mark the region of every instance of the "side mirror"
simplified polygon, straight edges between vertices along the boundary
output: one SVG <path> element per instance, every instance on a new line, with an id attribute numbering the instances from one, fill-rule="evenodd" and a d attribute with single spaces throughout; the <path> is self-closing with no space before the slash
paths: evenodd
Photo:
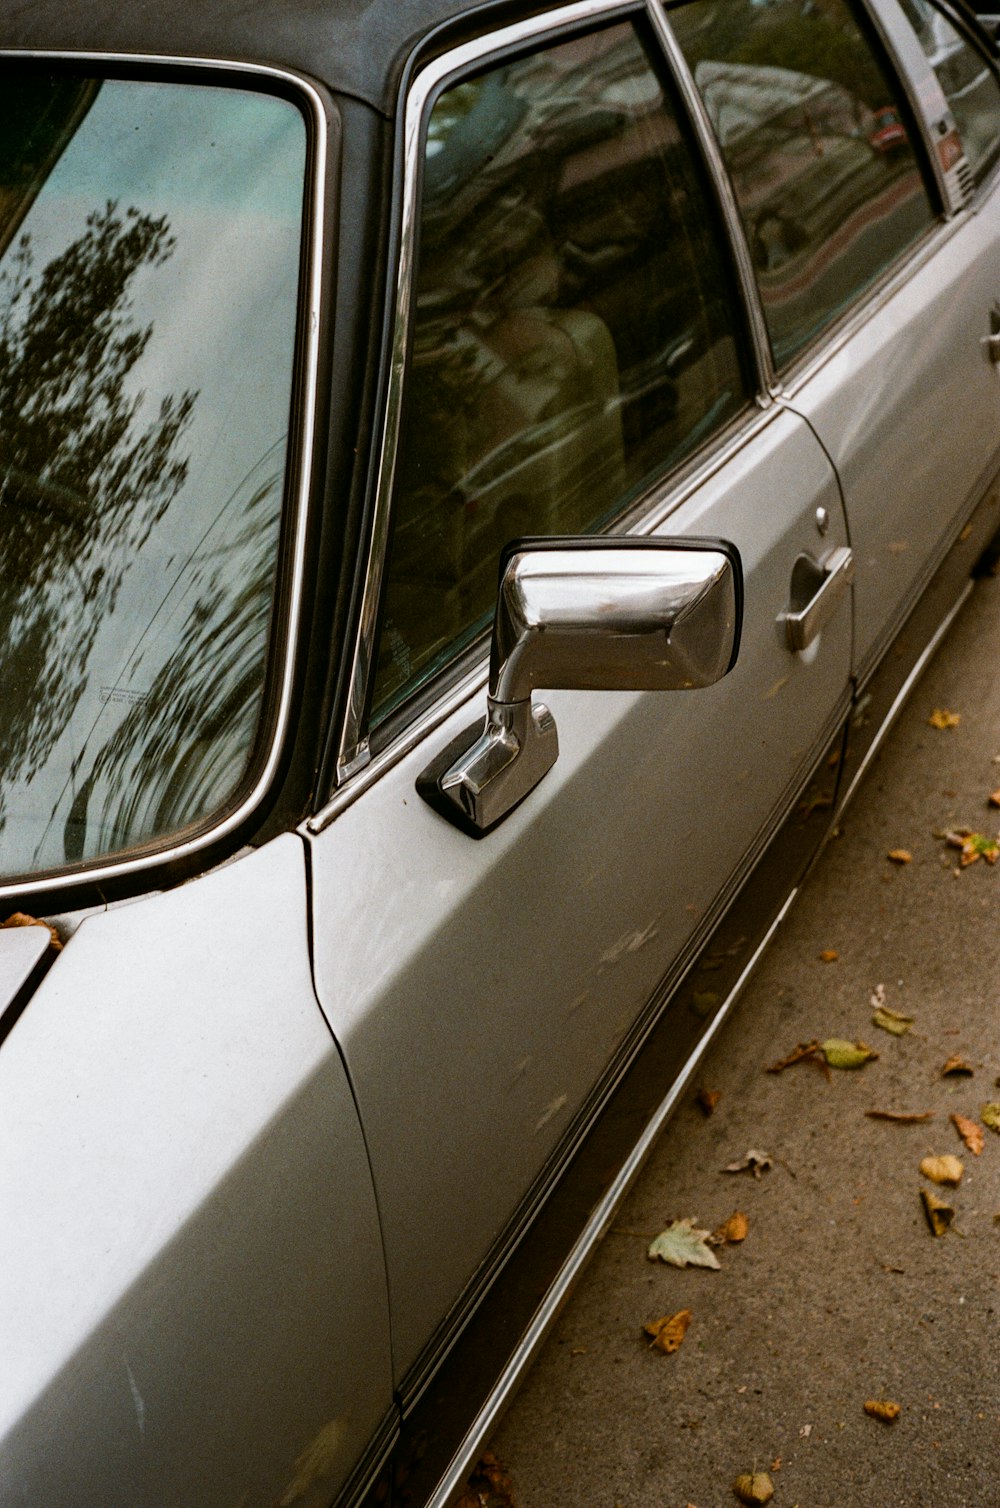
<path id="1" fill-rule="evenodd" d="M 731 669 L 737 657 L 742 615 L 742 572 L 737 549 L 722 540 L 631 538 L 524 539 L 507 546 L 501 558 L 499 592 L 494 622 L 485 726 L 467 729 L 419 777 L 416 790 L 435 810 L 473 837 L 483 837 L 517 806 L 554 764 L 559 751 L 555 722 L 547 707 L 530 699 L 534 688 L 609 690 L 689 690 L 714 684 Z"/>

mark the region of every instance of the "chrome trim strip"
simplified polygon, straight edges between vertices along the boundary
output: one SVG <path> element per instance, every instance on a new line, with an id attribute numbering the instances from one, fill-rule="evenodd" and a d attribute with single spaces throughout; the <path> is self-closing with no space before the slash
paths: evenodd
<path id="1" fill-rule="evenodd" d="M 838 820 L 855 793 L 864 775 L 879 752 L 884 740 L 909 697 L 913 689 L 975 587 L 975 579 L 968 579 L 961 594 L 940 623 L 918 658 L 887 712 L 838 807 Z"/>
<path id="2" fill-rule="evenodd" d="M 749 318 L 758 386 L 763 394 L 773 395 L 776 390 L 776 379 L 769 336 L 744 226 L 727 167 L 710 118 L 683 53 L 670 26 L 662 0 L 647 0 L 648 13 L 694 127 L 702 153 L 707 161 L 728 236 L 736 258 L 738 283 Z"/>
<path id="3" fill-rule="evenodd" d="M 798 895 L 798 887 L 790 893 L 713 1020 L 670 1089 L 652 1115 L 628 1157 L 594 1211 L 536 1311 L 529 1326 L 494 1387 L 473 1422 L 425 1508 L 448 1508 L 462 1487 L 470 1469 L 541 1346 L 574 1285 L 630 1189 L 664 1127 L 690 1083 L 714 1037 L 730 1013 L 756 965 Z"/>
<path id="4" fill-rule="evenodd" d="M 292 674 L 299 641 L 305 567 L 307 504 L 312 484 L 319 340 L 322 251 L 324 236 L 329 135 L 324 101 L 313 83 L 292 71 L 270 66 L 185 56 L 16 49 L 0 49 L 0 61 L 17 60 L 70 62 L 87 66 L 163 67 L 220 72 L 292 86 L 302 97 L 313 124 L 312 177 L 304 177 L 303 268 L 296 337 L 303 340 L 302 411 L 299 434 L 291 437 L 289 475 L 297 475 L 288 504 L 294 519 L 287 614 L 287 637 L 273 738 L 259 777 L 241 803 L 223 819 L 189 840 L 163 845 L 148 854 L 0 886 L 0 896 L 36 895 L 117 879 L 187 858 L 224 838 L 240 826 L 261 802 L 275 775 L 290 723 Z"/>
<path id="5" fill-rule="evenodd" d="M 387 291 L 386 304 L 393 312 L 385 408 L 375 488 L 374 514 L 368 550 L 364 558 L 365 581 L 360 612 L 351 653 L 352 664 L 346 712 L 338 746 L 336 776 L 338 787 L 367 765 L 370 755 L 362 722 L 374 652 L 382 569 L 389 534 L 390 512 L 398 448 L 404 370 L 409 334 L 413 274 L 418 234 L 417 201 L 421 167 L 420 146 L 424 113 L 433 94 L 450 75 L 462 72 L 480 60 L 500 54 L 541 35 L 591 20 L 598 21 L 642 9 L 642 0 L 579 0 L 575 3 L 511 25 L 461 45 L 432 61 L 417 75 L 405 103 L 403 115 L 403 173 L 399 251 L 394 284 Z"/>

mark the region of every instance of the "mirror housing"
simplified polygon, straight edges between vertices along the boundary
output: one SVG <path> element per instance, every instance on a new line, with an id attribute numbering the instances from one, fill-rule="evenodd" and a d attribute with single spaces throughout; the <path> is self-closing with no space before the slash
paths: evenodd
<path id="1" fill-rule="evenodd" d="M 531 693 L 537 688 L 601 690 L 690 690 L 714 684 L 732 668 L 738 652 L 742 614 L 742 571 L 737 550 L 719 539 L 599 538 L 525 539 L 508 544 L 501 557 L 499 590 L 493 630 L 485 727 L 465 730 L 419 778 L 416 789 L 434 809 L 472 836 L 483 837 L 533 789 L 558 757 L 558 740 L 554 720 L 544 704 L 532 704 Z"/>

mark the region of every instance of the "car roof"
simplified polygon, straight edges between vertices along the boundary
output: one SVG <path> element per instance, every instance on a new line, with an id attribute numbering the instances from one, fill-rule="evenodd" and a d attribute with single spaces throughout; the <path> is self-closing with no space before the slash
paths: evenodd
<path id="1" fill-rule="evenodd" d="M 135 0 L 0 0 L 0 48 L 147 54 L 268 64 L 307 74 L 339 92 L 359 97 L 386 113 L 392 113 L 405 60 L 419 39 L 450 18 L 511 14 L 511 4 L 483 4 L 473 0 L 271 0 Z M 550 8 L 532 3 L 516 7 L 515 14 Z"/>

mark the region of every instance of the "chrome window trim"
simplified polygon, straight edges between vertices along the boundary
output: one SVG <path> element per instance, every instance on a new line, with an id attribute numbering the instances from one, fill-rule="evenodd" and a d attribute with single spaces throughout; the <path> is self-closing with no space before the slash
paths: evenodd
<path id="1" fill-rule="evenodd" d="M 656 479 L 625 511 L 614 534 L 638 537 L 654 533 L 695 491 L 702 487 L 782 411 L 781 406 L 769 403 L 756 407 L 751 404 L 732 420 L 720 443 L 719 436 L 678 471 Z M 488 678 L 488 641 L 484 641 L 477 663 L 443 689 L 439 697 L 406 725 L 385 747 L 351 770 L 328 801 L 300 825 L 299 832 L 314 837 L 326 830 L 342 812 L 404 758 L 470 698 L 485 692 Z"/>
<path id="2" fill-rule="evenodd" d="M 389 534 L 410 323 L 413 278 L 418 227 L 418 195 L 422 163 L 420 152 L 425 112 L 435 92 L 451 77 L 466 72 L 478 62 L 508 52 L 540 37 L 590 22 L 596 24 L 633 14 L 647 17 L 670 65 L 675 56 L 664 43 L 661 0 L 577 0 L 573 3 L 491 32 L 452 49 L 431 62 L 416 75 L 402 110 L 402 187 L 398 257 L 386 300 L 392 323 L 381 434 L 374 492 L 374 510 L 368 547 L 363 557 L 364 583 L 360 611 L 350 650 L 351 666 L 347 702 L 337 747 L 335 780 L 337 792 L 367 767 L 373 758 L 364 724 L 365 706 L 374 659 L 378 612 Z M 761 312 L 753 313 L 741 266 L 737 272 L 738 290 L 750 312 L 754 349 L 754 375 L 761 390 L 757 402 L 763 407 L 770 399 L 770 348 Z M 691 118 L 701 151 L 710 154 L 705 125 L 693 85 L 675 65 L 673 78 Z M 729 177 L 715 169 L 718 148 L 708 166 L 718 202 L 724 200 Z M 331 805 L 341 809 L 336 796 L 306 824 L 310 831 L 321 831 Z M 436 706 L 416 722 L 423 728 L 429 715 L 434 726 L 439 720 Z M 742 243 L 751 277 L 748 255 L 741 227 L 736 260 Z M 624 518 L 635 512 L 634 505 L 621 509 Z M 732 234 L 727 213 L 720 202 L 727 230 Z M 408 730 L 401 737 L 409 748 Z M 380 754 L 377 766 L 386 767 Z"/>
<path id="3" fill-rule="evenodd" d="M 307 504 L 313 480 L 313 459 L 316 419 L 322 253 L 326 212 L 326 184 L 330 136 L 323 97 L 308 79 L 284 68 L 221 59 L 154 54 L 0 48 L 0 62 L 12 61 L 69 63 L 95 67 L 158 68 L 231 74 L 235 77 L 278 83 L 300 96 L 311 120 L 313 136 L 303 182 L 302 270 L 294 340 L 305 348 L 301 379 L 302 411 L 298 431 L 291 435 L 286 479 L 294 478 L 285 507 L 292 518 L 288 596 L 284 618 L 285 648 L 279 667 L 269 655 L 269 670 L 280 675 L 273 736 L 257 778 L 237 807 L 192 837 L 171 843 L 168 837 L 149 852 L 50 873 L 14 883 L 0 883 L 0 897 L 33 896 L 125 878 L 192 856 L 232 834 L 251 816 L 272 784 L 289 731 L 294 665 L 299 646 L 305 571 Z"/>
<path id="4" fill-rule="evenodd" d="M 750 322 L 756 380 L 761 393 L 773 396 L 778 389 L 769 335 L 746 233 L 728 170 L 711 121 L 693 76 L 670 24 L 663 0 L 648 0 L 648 9 L 653 27 L 692 123 L 702 155 L 705 160 L 736 262 L 738 287 Z"/>

